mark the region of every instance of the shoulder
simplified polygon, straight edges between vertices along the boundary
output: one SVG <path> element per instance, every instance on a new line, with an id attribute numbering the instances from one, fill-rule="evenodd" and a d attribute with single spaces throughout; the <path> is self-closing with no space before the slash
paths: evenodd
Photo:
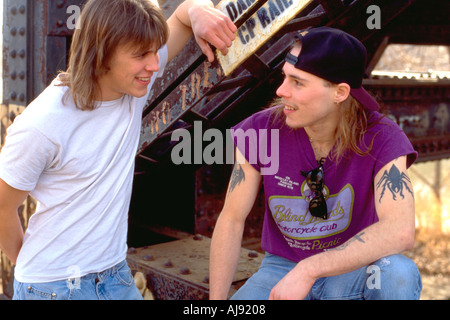
<path id="1" fill-rule="evenodd" d="M 10 131 L 16 131 L 16 130 L 41 132 L 43 134 L 55 128 L 53 127 L 62 127 L 66 126 L 69 120 L 73 120 L 73 112 L 78 112 L 75 106 L 71 101 L 70 95 L 66 95 L 68 88 L 64 86 L 60 86 L 58 82 L 55 80 L 37 97 L 33 100 L 15 120 L 11 127 Z"/>
<path id="2" fill-rule="evenodd" d="M 407 157 L 407 167 L 413 164 L 417 158 L 417 153 L 414 149 L 408 137 L 396 122 L 385 116 L 384 116 L 377 112 L 371 112 L 369 119 L 369 128 L 365 136 L 365 141 L 366 145 L 372 144 L 373 146 L 371 153 L 380 165 L 378 166 L 384 165 L 396 158 L 406 155 Z"/>

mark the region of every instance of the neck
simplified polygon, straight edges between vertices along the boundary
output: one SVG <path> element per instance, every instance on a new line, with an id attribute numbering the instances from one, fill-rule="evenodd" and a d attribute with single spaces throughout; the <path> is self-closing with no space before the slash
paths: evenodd
<path id="1" fill-rule="evenodd" d="M 315 155 L 316 160 L 320 160 L 322 158 L 327 158 L 327 157 L 333 146 L 335 141 L 334 132 L 332 134 L 325 131 L 315 131 L 305 127 L 305 131 L 308 136 L 313 150 Z"/>
<path id="2" fill-rule="evenodd" d="M 310 127 L 308 128 L 305 127 L 304 129 L 311 143 L 315 142 L 314 143 L 322 145 L 326 145 L 330 144 L 333 145 L 335 140 L 335 134 L 334 130 L 332 131 L 328 131 L 323 129 L 315 130 L 316 129 Z"/>

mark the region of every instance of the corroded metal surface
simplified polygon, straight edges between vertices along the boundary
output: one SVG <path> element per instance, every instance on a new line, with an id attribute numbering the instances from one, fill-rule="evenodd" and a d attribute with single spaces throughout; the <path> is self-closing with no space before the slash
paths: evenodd
<path id="1" fill-rule="evenodd" d="M 304 9 L 313 0 L 295 0 L 275 1 L 269 0 L 252 16 L 238 29 L 238 36 L 231 46 L 227 55 L 225 56 L 218 52 L 217 55 L 225 75 L 228 76 L 241 64 L 252 55 L 268 40 L 273 36 L 285 25 Z M 238 7 L 239 1 L 226 1 L 224 4 L 227 8 L 232 7 Z M 234 11 L 226 10 L 228 14 Z M 218 8 L 221 8 L 220 3 Z"/>
<path id="2" fill-rule="evenodd" d="M 419 153 L 418 161 L 427 161 L 448 158 L 450 155 L 450 80 L 446 77 L 442 78 L 436 77 L 425 77 L 423 74 L 411 76 L 404 78 L 404 73 L 395 74 L 395 73 L 376 79 L 372 79 L 364 81 L 364 86 L 375 94 L 382 102 L 383 110 L 387 117 L 395 121 L 402 129 L 408 137 L 413 145 L 414 149 Z"/>
<path id="3" fill-rule="evenodd" d="M 236 88 L 244 84 L 248 84 L 251 78 L 261 78 L 262 74 L 267 75 L 272 70 L 259 58 L 253 54 L 284 26 L 304 9 L 311 1 L 296 0 L 268 1 L 232 1 L 226 0 L 219 3 L 216 7 L 230 15 L 232 20 L 239 20 L 240 27 L 233 45 L 226 57 L 217 52 L 218 58 L 212 63 L 206 62 L 196 46 L 192 41 L 187 46 L 192 49 L 193 54 L 180 53 L 180 57 L 188 57 L 188 62 L 184 59 L 175 59 L 166 69 L 165 75 L 157 81 L 149 96 L 150 105 L 144 110 L 144 115 L 138 152 L 139 155 L 178 121 L 184 118 L 197 119 L 204 121 L 211 120 L 201 114 L 201 110 L 213 93 L 217 93 L 227 78 L 237 67 L 246 62 L 245 67 L 251 71 L 247 78 L 243 77 L 239 78 L 247 81 L 234 81 L 225 88 Z M 250 12 L 258 10 L 245 21 L 240 20 Z M 227 96 L 222 97 L 222 101 L 233 96 L 234 92 L 228 92 Z"/>
<path id="4" fill-rule="evenodd" d="M 151 290 L 155 298 L 161 300 L 199 300 L 208 299 L 209 295 L 209 257 L 210 239 L 203 236 L 198 235 L 174 241 L 141 248 L 130 248 L 128 255 L 127 260 L 133 272 L 141 272 L 146 276 L 148 288 Z M 242 282 L 249 278 L 258 268 L 262 260 L 262 255 L 253 251 L 242 249 L 237 271 L 234 277 L 233 283 L 236 287 Z"/>

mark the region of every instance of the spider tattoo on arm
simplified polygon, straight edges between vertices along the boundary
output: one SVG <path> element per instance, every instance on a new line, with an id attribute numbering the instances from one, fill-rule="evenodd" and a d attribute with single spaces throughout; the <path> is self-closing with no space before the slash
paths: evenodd
<path id="1" fill-rule="evenodd" d="M 378 202 L 380 202 L 387 188 L 392 194 L 394 200 L 396 200 L 396 194 L 400 194 L 401 197 L 404 198 L 404 193 L 403 195 L 404 188 L 410 193 L 414 196 L 412 191 L 408 186 L 407 182 L 411 183 L 409 177 L 404 173 L 399 171 L 395 165 L 392 165 L 391 170 L 390 168 L 389 173 L 386 169 L 381 178 L 377 184 L 377 189 L 382 188 L 380 197 Z"/>

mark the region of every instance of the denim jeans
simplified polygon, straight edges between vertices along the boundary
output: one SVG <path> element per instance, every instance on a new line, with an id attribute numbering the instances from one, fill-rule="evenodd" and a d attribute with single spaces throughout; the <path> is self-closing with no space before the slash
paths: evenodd
<path id="1" fill-rule="evenodd" d="M 125 259 L 124 261 L 102 272 L 88 274 L 79 278 L 58 281 L 46 283 L 22 283 L 16 280 L 14 282 L 14 300 L 142 300 L 142 296 L 136 286 L 132 275 Z"/>
<path id="2" fill-rule="evenodd" d="M 419 300 L 422 287 L 420 274 L 414 262 L 402 255 L 393 255 L 381 259 L 370 265 L 346 274 L 318 279 L 315 283 L 305 299 L 310 300 L 388 300 Z M 258 271 L 232 296 L 231 300 L 264 300 L 268 299 L 271 289 L 294 267 L 296 263 L 278 256 L 267 253 Z"/>

